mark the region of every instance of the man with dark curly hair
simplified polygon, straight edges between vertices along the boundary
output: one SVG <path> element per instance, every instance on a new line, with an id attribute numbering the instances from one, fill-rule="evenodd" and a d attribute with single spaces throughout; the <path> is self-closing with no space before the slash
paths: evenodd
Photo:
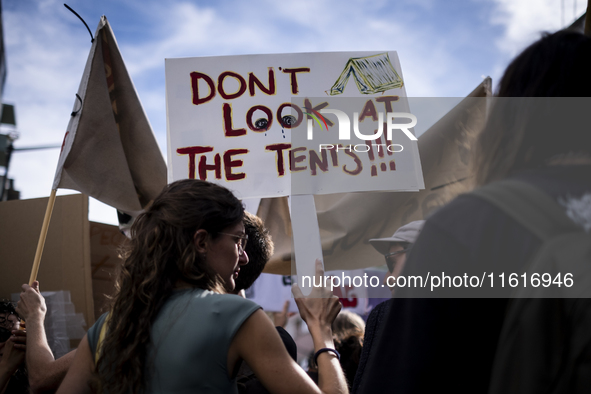
<path id="1" fill-rule="evenodd" d="M 262 219 L 255 215 L 245 211 L 244 214 L 244 220 L 245 232 L 248 237 L 248 241 L 245 248 L 246 253 L 249 258 L 249 263 L 241 267 L 238 277 L 235 281 L 235 285 L 234 294 L 238 294 L 241 290 L 245 290 L 249 288 L 261 274 L 266 264 L 270 259 L 273 254 L 274 249 L 274 245 L 268 230 L 265 227 Z"/>

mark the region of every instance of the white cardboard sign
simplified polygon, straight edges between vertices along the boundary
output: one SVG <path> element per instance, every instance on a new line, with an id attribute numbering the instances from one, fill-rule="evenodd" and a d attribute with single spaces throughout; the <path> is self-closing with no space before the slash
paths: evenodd
<path id="1" fill-rule="evenodd" d="M 424 187 L 416 141 L 412 141 L 399 130 L 392 134 L 392 140 L 379 142 L 404 145 L 404 151 L 379 155 L 375 147 L 370 155 L 364 148 L 322 152 L 319 142 L 347 145 L 348 141 L 340 141 L 339 128 L 343 127 L 332 114 L 317 115 L 321 110 L 331 108 L 334 101 L 344 97 L 363 97 L 357 110 L 363 118 L 359 125 L 366 135 L 378 126 L 377 115 L 386 112 L 409 113 L 400 66 L 396 52 L 338 52 L 334 53 L 310 53 L 166 59 L 166 89 L 168 132 L 168 180 L 199 178 L 218 183 L 230 188 L 240 198 L 278 197 L 293 194 L 320 194 L 355 191 L 388 190 L 417 190 Z M 312 127 L 316 137 L 310 142 L 300 134 L 295 138 L 291 135 L 297 128 L 297 123 L 301 128 Z M 297 178 L 297 191 L 292 185 L 292 174 Z M 354 114 L 349 114 L 352 129 Z"/>

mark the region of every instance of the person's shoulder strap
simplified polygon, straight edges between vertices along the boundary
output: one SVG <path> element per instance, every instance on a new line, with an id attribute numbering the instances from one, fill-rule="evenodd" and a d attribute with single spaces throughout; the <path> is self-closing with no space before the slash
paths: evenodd
<path id="1" fill-rule="evenodd" d="M 107 327 L 110 315 L 110 313 L 108 313 L 105 318 L 101 328 L 95 352 L 94 354 L 95 358 L 95 365 L 96 365 L 100 357 L 100 353 L 102 344 L 105 338 L 106 334 Z"/>
<path id="2" fill-rule="evenodd" d="M 542 240 L 545 241 L 557 235 L 570 232 L 579 232 L 583 230 L 567 217 L 563 209 L 546 193 L 527 183 L 514 180 L 503 180 L 483 186 L 475 190 L 471 193 L 498 207 Z"/>

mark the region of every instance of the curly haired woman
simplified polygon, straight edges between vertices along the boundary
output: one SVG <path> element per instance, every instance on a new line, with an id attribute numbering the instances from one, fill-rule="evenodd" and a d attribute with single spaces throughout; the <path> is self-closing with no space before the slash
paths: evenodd
<path id="1" fill-rule="evenodd" d="M 249 261 L 244 249 L 247 239 L 244 233 L 242 204 L 231 192 L 221 186 L 198 180 L 182 180 L 168 185 L 145 213 L 138 217 L 132 228 L 132 238 L 126 250 L 116 296 L 111 311 L 99 319 L 81 342 L 73 364 L 57 393 L 89 392 L 97 388 L 111 394 L 134 393 L 220 393 L 237 392 L 235 376 L 241 361 L 245 359 L 270 392 L 292 393 L 348 392 L 337 357 L 330 351 L 322 351 L 318 357 L 321 377 L 320 390 L 288 354 L 272 323 L 256 303 L 227 293 L 233 290 L 242 265 Z M 332 348 L 331 324 L 341 307 L 336 297 L 297 300 L 303 318 L 307 321 L 316 349 Z M 104 324 L 104 341 L 99 339 Z"/>

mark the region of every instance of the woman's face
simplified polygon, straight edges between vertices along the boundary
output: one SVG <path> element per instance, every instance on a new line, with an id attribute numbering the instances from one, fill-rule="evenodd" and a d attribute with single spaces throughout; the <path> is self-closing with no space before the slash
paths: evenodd
<path id="1" fill-rule="evenodd" d="M 220 234 L 208 244 L 208 248 L 206 256 L 206 262 L 223 280 L 226 291 L 231 292 L 235 287 L 235 280 L 238 276 L 240 270 L 240 266 L 244 265 L 248 263 L 248 257 L 245 252 L 239 256 L 239 251 L 238 244 L 241 236 L 245 235 L 244 224 L 241 222 L 235 225 L 230 226 L 222 230 Z"/>

